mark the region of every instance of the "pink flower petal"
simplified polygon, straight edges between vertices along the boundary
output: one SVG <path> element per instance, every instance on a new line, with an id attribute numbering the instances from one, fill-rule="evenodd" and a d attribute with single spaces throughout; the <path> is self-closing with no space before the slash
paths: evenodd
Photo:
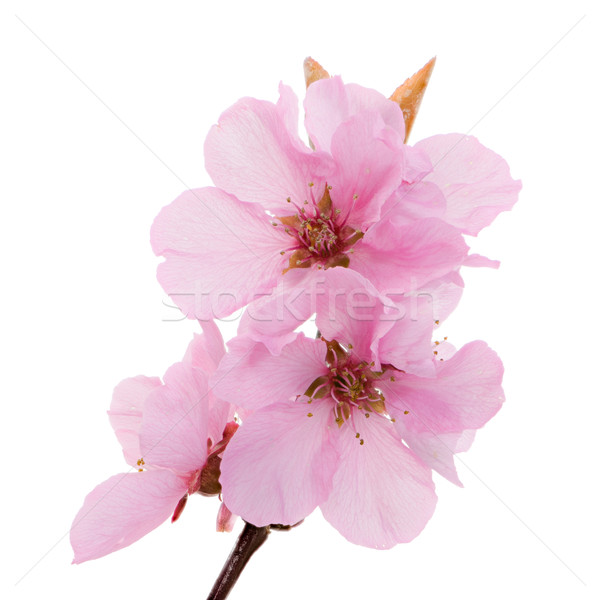
<path id="1" fill-rule="evenodd" d="M 304 103 L 306 114 L 305 125 L 311 139 L 317 149 L 329 152 L 331 148 L 331 141 L 334 133 L 339 126 L 350 117 L 365 111 L 372 111 L 378 113 L 386 125 L 397 132 L 400 138 L 404 140 L 404 122 L 402 112 L 398 105 L 385 97 L 377 91 L 354 84 L 344 85 L 340 76 L 315 82 L 308 88 Z"/>
<path id="2" fill-rule="evenodd" d="M 332 188 L 330 193 L 334 207 L 341 210 L 341 218 L 349 214 L 348 224 L 363 230 L 379 219 L 381 207 L 395 189 L 402 183 L 404 174 L 405 150 L 402 138 L 390 130 L 384 129 L 385 125 L 380 115 L 374 112 L 363 112 L 350 118 L 339 126 L 333 135 L 331 143 L 331 152 L 337 166 L 328 181 Z"/>
<path id="3" fill-rule="evenodd" d="M 213 320 L 201 321 L 201 326 L 203 331 L 203 335 L 194 334 L 193 340 L 188 347 L 182 362 L 190 362 L 193 367 L 202 369 L 209 374 L 214 371 L 225 354 L 225 347 L 222 335 L 218 326 Z"/>
<path id="4" fill-rule="evenodd" d="M 453 227 L 438 219 L 421 219 L 409 226 L 395 227 L 390 221 L 383 221 L 372 227 L 356 245 L 350 259 L 350 267 L 361 273 L 383 294 L 396 294 L 417 290 L 424 284 L 457 269 L 465 259 L 468 249 L 460 233 Z"/>
<path id="5" fill-rule="evenodd" d="M 208 135 L 204 146 L 206 168 L 216 186 L 246 202 L 255 202 L 277 215 L 283 215 L 288 210 L 285 198 L 289 197 L 300 206 L 310 195 L 309 183 L 314 183 L 314 191 L 322 193 L 326 179 L 331 167 L 330 158 L 326 155 L 310 151 L 307 147 L 300 151 L 297 144 L 297 130 L 291 134 L 285 127 L 290 121 L 289 115 L 282 118 L 282 106 L 277 107 L 271 103 L 244 97 L 221 115 L 218 125 L 213 126 Z"/>
<path id="6" fill-rule="evenodd" d="M 435 470 L 451 482 L 461 487 L 464 487 L 458 476 L 454 462 L 454 454 L 468 450 L 474 440 L 475 430 L 466 430 L 462 432 L 433 434 L 426 432 L 415 434 L 409 432 L 401 434 L 412 451 L 428 466 Z"/>
<path id="7" fill-rule="evenodd" d="M 217 526 L 216 528 L 218 532 L 231 532 L 234 526 L 237 519 L 237 515 L 233 514 L 227 507 L 224 502 L 222 502 L 219 509 L 217 519 Z"/>
<path id="8" fill-rule="evenodd" d="M 292 269 L 281 278 L 271 293 L 253 301 L 243 313 L 238 330 L 238 336 L 248 336 L 255 341 L 263 343 L 273 355 L 278 355 L 283 347 L 297 338 L 295 330 L 312 316 L 316 309 L 316 290 L 324 284 L 323 272 L 310 269 Z"/>
<path id="9" fill-rule="evenodd" d="M 512 179 L 507 162 L 498 155 L 481 144 L 475 137 L 458 134 L 435 135 L 417 143 L 415 148 L 425 151 L 429 156 L 434 166 L 433 171 L 425 179 L 438 185 L 446 197 L 447 209 L 445 220 L 465 233 L 476 235 L 484 227 L 490 224 L 500 212 L 511 209 L 516 201 L 522 184 Z"/>
<path id="10" fill-rule="evenodd" d="M 157 527 L 170 516 L 181 497 L 185 494 L 187 487 L 185 480 L 177 476 L 170 471 L 162 469 L 116 475 L 96 487 L 85 499 L 84 503 L 75 518 L 70 533 L 71 544 L 74 551 L 73 563 L 80 563 L 101 557 L 132 544 Z"/>
<path id="11" fill-rule="evenodd" d="M 140 445 L 144 461 L 149 465 L 165 467 L 184 473 L 188 473 L 201 468 L 205 463 L 207 456 L 208 422 L 208 389 L 207 376 L 201 371 L 192 367 L 186 363 L 178 363 L 169 368 L 164 377 L 165 385 L 152 393 L 146 403 L 140 437 Z"/>
<path id="12" fill-rule="evenodd" d="M 127 463 L 133 466 L 137 466 L 137 461 L 141 456 L 139 441 L 139 434 L 142 422 L 142 414 L 147 397 L 155 389 L 161 386 L 161 380 L 155 377 L 139 376 L 126 379 L 119 383 L 114 390 L 110 409 L 108 412 L 110 423 L 114 430 L 118 440 L 122 447 L 124 456 Z"/>
<path id="13" fill-rule="evenodd" d="M 351 269 L 336 267 L 322 273 L 325 284 L 324 288 L 316 298 L 316 324 L 323 337 L 328 340 L 335 340 L 347 346 L 351 344 L 353 353 L 361 360 L 369 363 L 375 361 L 377 369 L 379 365 L 378 342 L 394 325 L 396 314 L 395 306 L 392 301 L 380 296 L 377 291 L 362 275 Z"/>
<path id="14" fill-rule="evenodd" d="M 381 219 L 392 220 L 396 226 L 407 226 L 420 219 L 429 218 L 443 218 L 446 211 L 446 201 L 442 192 L 435 184 L 423 181 L 412 184 L 406 183 L 400 186 L 385 203 L 381 212 Z"/>
<path id="15" fill-rule="evenodd" d="M 475 341 L 464 346 L 450 359 L 443 362 L 436 361 L 437 377 L 433 379 L 422 378 L 407 374 L 399 375 L 395 384 L 390 382 L 383 383 L 382 387 L 388 409 L 394 418 L 402 423 L 401 427 L 411 431 L 437 434 L 449 432 L 461 432 L 466 429 L 476 429 L 482 427 L 500 408 L 504 399 L 501 383 L 503 372 L 502 363 L 494 351 L 481 341 Z"/>
<path id="16" fill-rule="evenodd" d="M 375 90 L 363 87 L 357 84 L 351 83 L 345 85 L 346 93 L 348 98 L 349 110 L 349 115 L 354 115 L 364 111 L 373 111 L 378 113 L 382 118 L 386 126 L 396 132 L 401 140 L 404 140 L 405 134 L 405 125 L 402 111 L 397 103 L 391 100 Z"/>
<path id="17" fill-rule="evenodd" d="M 433 513 L 437 501 L 430 472 L 394 434 L 392 424 L 384 417 L 365 419 L 362 414 L 355 418 L 355 426 L 360 439 L 356 437 L 355 431 L 346 424 L 331 435 L 338 435 L 337 443 L 340 454 L 340 462 L 333 479 L 333 489 L 328 499 L 321 506 L 322 514 L 345 538 L 354 543 L 374 548 L 389 548 L 400 542 L 408 542 L 419 534 Z"/>
<path id="18" fill-rule="evenodd" d="M 226 316 L 272 287 L 286 264 L 286 259 L 278 254 L 289 245 L 286 234 L 272 225 L 265 212 L 255 205 L 245 204 L 216 188 L 203 188 L 185 192 L 170 205 L 162 209 L 152 226 L 151 239 L 154 252 L 165 257 L 166 261 L 158 266 L 158 278 L 165 291 L 188 317 L 204 320 Z"/>
<path id="19" fill-rule="evenodd" d="M 280 82 L 279 87 L 279 98 L 276 104 L 276 110 L 279 116 L 290 136 L 292 143 L 302 152 L 306 152 L 306 145 L 301 140 L 298 134 L 299 124 L 299 118 L 298 99 L 291 87 L 287 86 Z"/>
<path id="20" fill-rule="evenodd" d="M 203 335 L 194 334 L 193 340 L 189 345 L 183 360 L 195 368 L 201 369 L 208 377 L 215 371 L 220 361 L 225 354 L 225 347 L 221 333 L 215 321 L 201 321 Z M 235 409 L 232 405 L 217 398 L 208 390 L 209 421 L 207 435 L 212 444 L 219 442 L 226 424 L 234 417 Z"/>
<path id="21" fill-rule="evenodd" d="M 390 364 L 406 372 L 426 377 L 436 376 L 431 354 L 431 339 L 434 323 L 433 306 L 425 296 L 418 296 L 413 298 L 402 298 L 399 302 L 398 318 L 393 322 L 393 326 L 382 337 L 378 345 L 378 353 L 380 362 L 384 364 Z"/>
<path id="22" fill-rule="evenodd" d="M 333 423 L 333 413 L 329 401 L 301 402 L 280 402 L 261 409 L 249 417 L 233 438 L 224 454 L 221 469 L 224 501 L 231 510 L 256 526 L 263 526 L 274 523 L 288 525 L 294 524 L 306 517 L 329 495 L 337 458 L 336 452 L 329 440 L 329 430 Z"/>
<path id="23" fill-rule="evenodd" d="M 464 286 L 464 281 L 457 271 L 452 271 L 440 277 L 420 286 L 419 290 L 408 294 L 408 297 L 425 298 L 431 307 L 432 316 L 436 325 L 448 318 L 448 317 L 456 307 L 461 297 Z"/>
<path id="24" fill-rule="evenodd" d="M 433 167 L 427 153 L 417 148 L 411 146 L 405 145 L 405 153 L 404 176 L 405 181 L 411 184 L 421 182 L 426 175 L 432 171 Z"/>
<path id="25" fill-rule="evenodd" d="M 466 258 L 464 262 L 464 266 L 474 267 L 478 267 L 499 268 L 500 264 L 499 260 L 494 260 L 478 254 L 469 254 Z"/>
<path id="26" fill-rule="evenodd" d="M 211 385 L 215 394 L 223 399 L 246 408 L 254 410 L 272 403 L 292 399 L 304 393 L 316 378 L 328 372 L 325 363 L 326 345 L 321 341 L 307 338 L 302 334 L 297 334 L 296 339 L 284 347 L 279 355 L 275 356 L 262 344 L 248 338 L 237 337 L 229 343 L 229 352 L 221 362 L 219 368 L 211 380 Z"/>

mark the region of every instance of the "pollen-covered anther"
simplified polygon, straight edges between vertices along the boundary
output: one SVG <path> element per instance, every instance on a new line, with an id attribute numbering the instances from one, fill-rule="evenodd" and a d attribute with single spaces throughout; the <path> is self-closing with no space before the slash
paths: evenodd
<path id="1" fill-rule="evenodd" d="M 313 192 L 314 184 L 310 183 L 310 199 L 303 200 L 301 206 L 287 199 L 298 211 L 295 215 L 277 217 L 284 226 L 285 231 L 294 239 L 295 244 L 286 250 L 293 251 L 289 261 L 289 267 L 285 269 L 284 273 L 293 268 L 307 268 L 314 265 L 320 268 L 331 268 L 336 266 L 349 267 L 348 253 L 352 248 L 364 235 L 362 231 L 357 230 L 346 224 L 346 219 L 338 219 L 342 211 L 333 208 L 329 191 L 332 186 L 326 186 L 321 199 L 317 201 Z"/>

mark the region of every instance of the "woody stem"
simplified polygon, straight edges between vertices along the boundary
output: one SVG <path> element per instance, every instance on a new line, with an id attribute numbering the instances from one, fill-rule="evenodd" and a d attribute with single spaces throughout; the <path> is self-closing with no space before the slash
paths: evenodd
<path id="1" fill-rule="evenodd" d="M 223 600 L 227 597 L 253 554 L 266 540 L 270 532 L 270 526 L 258 527 L 246 522 L 244 528 L 237 541 L 235 546 L 223 567 L 207 599 L 208 600 Z"/>

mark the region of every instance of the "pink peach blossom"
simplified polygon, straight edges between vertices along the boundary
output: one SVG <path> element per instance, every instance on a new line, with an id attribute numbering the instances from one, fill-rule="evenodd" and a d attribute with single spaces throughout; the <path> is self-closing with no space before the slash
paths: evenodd
<path id="1" fill-rule="evenodd" d="M 224 354 L 224 344 L 218 329 L 213 322 L 203 324 L 204 334 L 193 339 L 183 360 L 168 369 L 162 380 L 141 376 L 126 379 L 116 387 L 109 412 L 110 421 L 122 446 L 125 459 L 136 470 L 114 476 L 97 486 L 86 498 L 72 525 L 70 536 L 75 556 L 73 562 L 78 563 L 97 558 L 127 546 L 144 536 L 172 515 L 174 521 L 183 510 L 187 495 L 199 491 L 218 494 L 213 481 L 208 481 L 211 469 L 218 467 L 219 456 L 237 426 L 233 423 L 226 425 L 233 415 L 232 405 L 214 398 L 208 385 L 208 378 Z M 229 529 L 233 517 L 230 511 L 224 509 L 219 515 L 218 526 L 221 530 Z"/>
<path id="2" fill-rule="evenodd" d="M 426 151 L 403 144 L 404 130 L 401 108 L 375 91 L 343 83 L 339 77 L 314 83 L 308 90 L 305 104 L 307 129 L 316 150 L 307 148 L 297 135 L 297 105 L 291 89 L 281 85 L 278 104 L 245 97 L 224 113 L 210 132 L 205 143 L 206 167 L 217 187 L 189 190 L 160 212 L 153 224 L 151 238 L 154 251 L 166 259 L 158 268 L 158 281 L 189 318 L 223 317 L 264 294 L 270 293 L 280 280 L 295 276 L 296 285 L 306 285 L 321 270 L 344 266 L 361 274 L 381 291 L 393 289 L 395 293 L 409 293 L 458 269 L 467 259 L 468 248 L 456 223 L 468 222 L 475 208 L 464 213 L 453 207 L 447 223 L 448 201 Z M 489 163 L 484 164 L 464 185 L 476 188 Z M 469 206 L 485 203 L 484 192 L 469 194 Z M 508 203 L 499 192 L 494 198 L 496 212 Z M 458 206 L 464 194 L 455 192 L 448 198 Z M 503 171 L 495 181 L 498 188 L 509 176 Z M 431 174 L 435 181 L 421 181 Z"/>
<path id="3" fill-rule="evenodd" d="M 460 486 L 453 460 L 454 453 L 468 448 L 475 430 L 483 426 L 498 410 L 503 402 L 501 361 L 483 342 L 473 342 L 441 361 L 428 345 L 428 358 L 433 373 L 424 377 L 372 359 L 381 331 L 370 322 L 344 320 L 336 324 L 335 338 L 312 340 L 298 333 L 274 355 L 265 345 L 245 336 L 234 339 L 215 376 L 215 393 L 253 410 L 224 453 L 221 478 L 224 500 L 229 508 L 259 527 L 270 523 L 295 524 L 319 506 L 326 519 L 351 542 L 375 548 L 385 548 L 414 539 L 432 515 L 436 501 L 431 474 L 432 468 Z M 419 346 L 406 345 L 404 362 L 410 364 L 409 356 Z M 403 361 L 398 349 L 393 360 Z"/>

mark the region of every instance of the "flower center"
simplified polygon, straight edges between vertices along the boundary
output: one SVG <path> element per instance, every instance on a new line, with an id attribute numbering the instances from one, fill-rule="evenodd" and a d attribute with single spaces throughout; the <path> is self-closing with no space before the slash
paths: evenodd
<path id="1" fill-rule="evenodd" d="M 389 418 L 385 404 L 385 397 L 375 382 L 383 376 L 385 371 L 372 371 L 373 363 L 362 362 L 353 354 L 351 345 L 347 350 L 336 341 L 323 340 L 327 345 L 326 361 L 329 371 L 327 375 L 323 375 L 314 380 L 303 395 L 308 397 L 309 405 L 315 399 L 328 398 L 332 401 L 335 420 L 340 428 L 345 422 L 351 422 L 354 429 L 354 417 L 359 410 L 366 419 L 374 413 Z M 357 439 L 364 443 L 357 432 Z M 313 414 L 308 412 L 309 418 Z"/>
<path id="2" fill-rule="evenodd" d="M 287 250 L 292 252 L 289 258 L 289 266 L 285 269 L 284 273 L 293 268 L 307 268 L 316 264 L 318 268 L 328 268 L 336 266 L 348 267 L 350 260 L 348 253 L 352 252 L 351 247 L 364 236 L 363 232 L 346 225 L 346 217 L 342 218 L 340 209 L 334 209 L 330 195 L 331 186 L 326 186 L 322 198 L 317 202 L 314 197 L 312 184 L 309 184 L 311 191 L 311 201 L 306 199 L 303 206 L 294 205 L 298 210 L 297 214 L 278 218 L 285 228 L 285 232 L 295 241 L 292 246 L 281 252 L 282 256 Z M 288 197 L 287 202 L 292 203 L 292 199 Z"/>

